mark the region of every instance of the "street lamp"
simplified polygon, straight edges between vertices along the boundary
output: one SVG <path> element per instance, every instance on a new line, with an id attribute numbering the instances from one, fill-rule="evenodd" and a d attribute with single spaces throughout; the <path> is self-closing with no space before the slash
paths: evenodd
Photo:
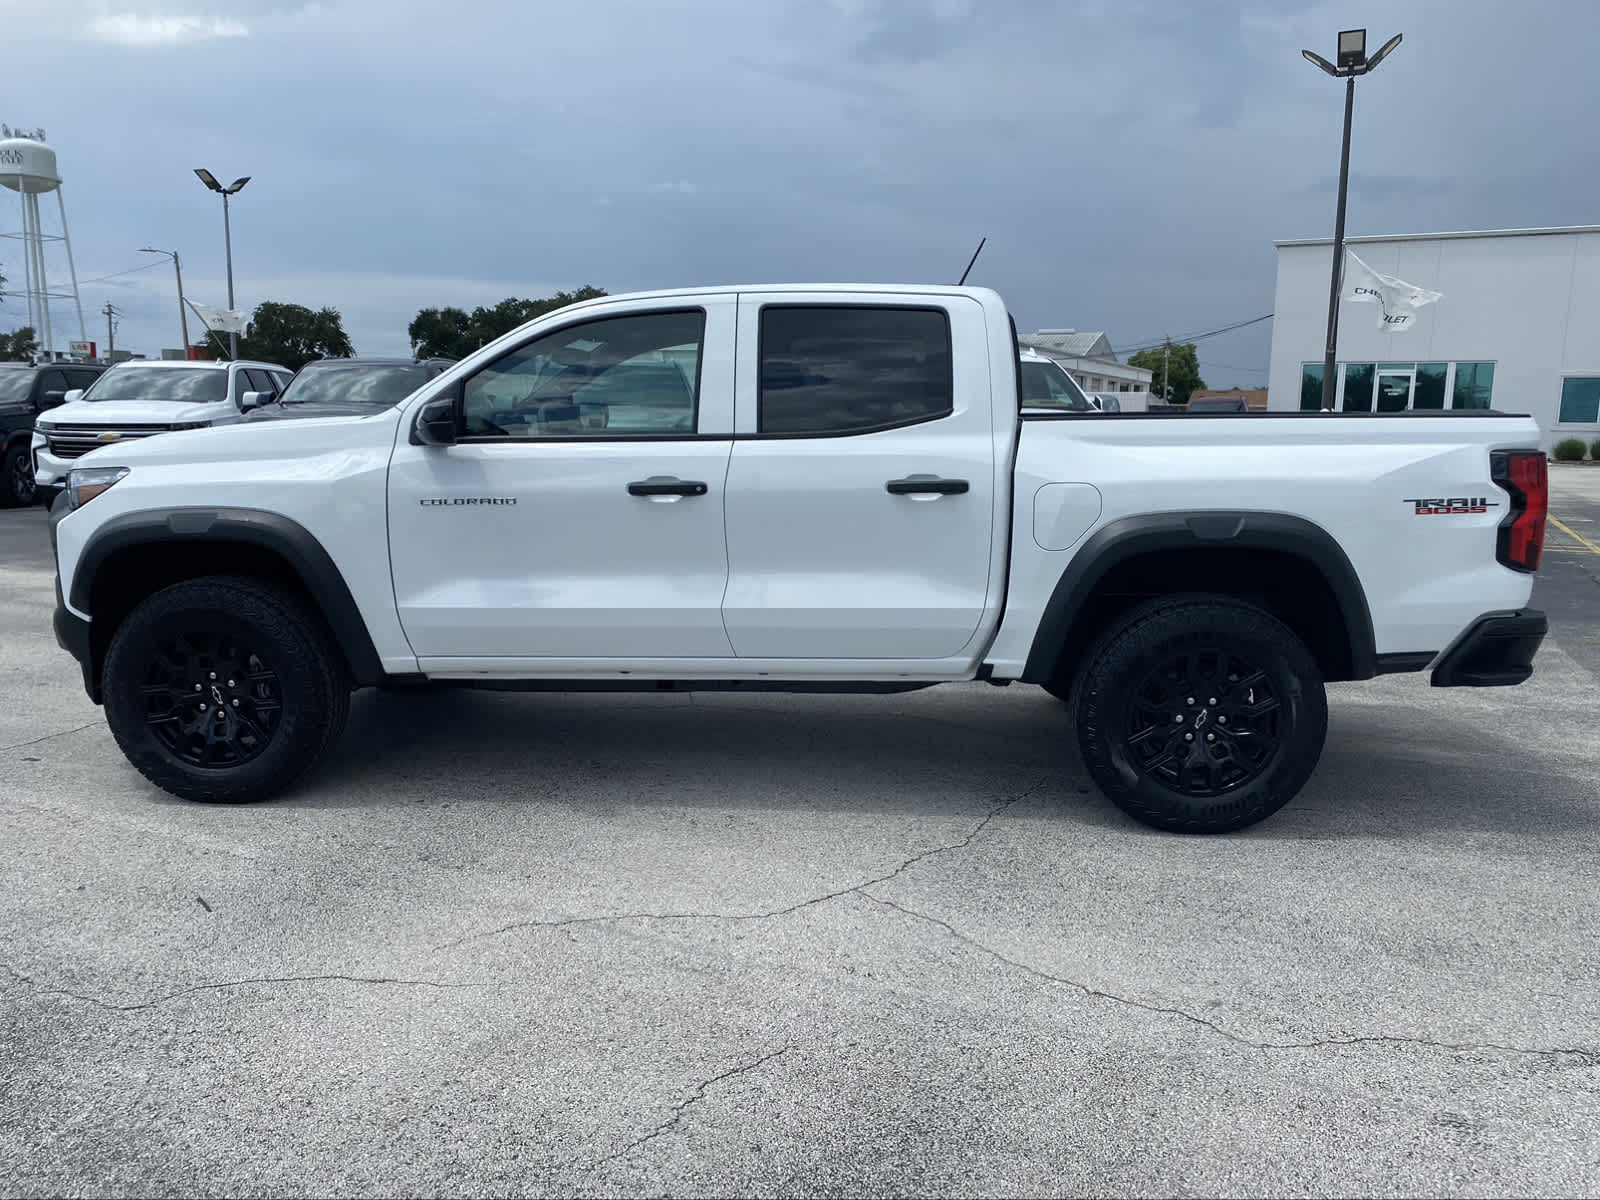
<path id="1" fill-rule="evenodd" d="M 251 180 L 248 176 L 239 178 L 225 189 L 210 171 L 203 169 L 195 169 L 195 173 L 208 188 L 220 194 L 223 198 L 228 289 L 228 307 L 230 311 L 234 309 L 234 290 L 231 257 L 231 230 L 228 201 L 230 196 L 240 191 Z M 234 360 L 238 358 L 238 333 L 230 333 L 230 358 Z"/>
<path id="2" fill-rule="evenodd" d="M 1335 394 L 1336 346 L 1340 282 L 1342 270 L 1352 116 L 1355 77 L 1372 72 L 1401 42 L 1404 35 L 1396 34 L 1369 59 L 1366 55 L 1366 29 L 1340 31 L 1338 38 L 1337 66 L 1311 50 L 1302 50 L 1303 57 L 1333 78 L 1343 77 L 1347 81 L 1332 267 L 1323 382 L 1323 409 L 1332 410 Z"/>
<path id="3" fill-rule="evenodd" d="M 185 361 L 189 358 L 191 352 L 187 331 L 185 304 L 182 288 L 181 269 L 178 253 L 174 251 L 163 250 L 146 247 L 141 248 L 140 252 L 161 254 L 171 257 L 175 269 L 182 336 L 181 344 Z"/>

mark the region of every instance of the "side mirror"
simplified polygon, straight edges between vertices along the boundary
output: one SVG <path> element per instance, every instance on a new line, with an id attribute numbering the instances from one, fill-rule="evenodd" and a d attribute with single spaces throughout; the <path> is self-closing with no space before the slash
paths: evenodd
<path id="1" fill-rule="evenodd" d="M 66 393 L 62 391 L 46 391 L 41 395 L 39 406 L 41 410 L 56 408 L 62 405 L 65 401 Z"/>
<path id="2" fill-rule="evenodd" d="M 435 446 L 446 446 L 454 444 L 457 439 L 456 401 L 455 395 L 445 395 L 429 401 L 423 405 L 414 421 L 411 438 L 412 444 Z"/>
<path id="3" fill-rule="evenodd" d="M 249 411 L 273 402 L 276 398 L 275 393 L 260 391 L 248 391 L 242 396 L 241 407 L 242 411 Z"/>

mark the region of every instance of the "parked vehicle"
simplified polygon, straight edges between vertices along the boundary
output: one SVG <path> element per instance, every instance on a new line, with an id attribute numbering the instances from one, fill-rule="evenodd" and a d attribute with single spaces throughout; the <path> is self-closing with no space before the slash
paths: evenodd
<path id="1" fill-rule="evenodd" d="M 0 363 L 0 508 L 32 504 L 37 496 L 30 449 L 33 430 L 39 413 L 62 404 L 67 391 L 88 387 L 105 369 L 102 365 L 69 362 L 41 364 Z"/>
<path id="2" fill-rule="evenodd" d="M 129 761 L 159 786 L 194 801 L 237 802 L 271 797 L 305 776 L 339 736 L 353 687 L 429 681 L 494 689 L 766 689 L 898 692 L 946 681 L 1033 682 L 1066 700 L 1087 772 L 1125 813 L 1159 828 L 1213 833 L 1252 825 L 1290 801 L 1315 769 L 1328 725 L 1324 683 L 1430 669 L 1434 686 L 1500 686 L 1526 680 L 1547 621 L 1527 606 L 1546 522 L 1546 466 L 1534 420 L 1492 412 L 1107 421 L 1023 408 L 1014 328 L 1000 297 L 984 288 L 778 286 L 607 297 L 566 307 L 499 338 L 374 417 L 192 431 L 96 450 L 76 462 L 51 519 L 61 597 L 54 624 Z"/>
<path id="3" fill-rule="evenodd" d="M 1244 413 L 1249 411 L 1248 405 L 1244 396 L 1218 396 L 1191 399 L 1186 406 L 1186 412 L 1190 414 L 1213 413 Z"/>
<path id="4" fill-rule="evenodd" d="M 1091 398 L 1096 409 L 1101 412 L 1109 414 L 1117 414 L 1123 411 L 1120 399 L 1116 393 L 1102 392 L 1092 393 Z"/>
<path id="5" fill-rule="evenodd" d="M 311 361 L 299 370 L 274 404 L 258 407 L 246 414 L 246 421 L 335 416 L 368 416 L 399 403 L 419 387 L 452 365 L 455 360 L 439 358 L 418 361 L 400 358 L 333 358 Z"/>
<path id="6" fill-rule="evenodd" d="M 101 445 L 124 443 L 171 431 L 195 429 L 237 422 L 248 409 L 273 402 L 293 374 L 286 368 L 271 363 L 247 362 L 136 360 L 118 364 L 104 371 L 85 391 L 67 391 L 64 405 L 36 422 L 30 448 L 37 487 L 59 491 L 77 458 Z"/>
<path id="7" fill-rule="evenodd" d="M 1024 346 L 1020 351 L 1019 365 L 1021 401 L 1023 409 L 1042 409 L 1091 414 L 1097 410 L 1069 373 L 1049 357 Z"/>

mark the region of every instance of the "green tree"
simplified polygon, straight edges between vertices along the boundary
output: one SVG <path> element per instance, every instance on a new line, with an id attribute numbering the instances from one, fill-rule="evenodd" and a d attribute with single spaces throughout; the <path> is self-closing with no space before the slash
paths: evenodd
<path id="1" fill-rule="evenodd" d="M 30 327 L 25 326 L 9 334 L 0 333 L 0 361 L 31 361 L 39 351 L 34 330 Z"/>
<path id="2" fill-rule="evenodd" d="M 321 357 L 345 357 L 355 354 L 354 348 L 342 327 L 342 317 L 336 309 L 326 307 L 316 312 L 301 305 L 268 301 L 257 306 L 239 342 L 240 358 L 275 363 L 297 371 L 308 362 Z"/>
<path id="3" fill-rule="evenodd" d="M 536 300 L 508 298 L 492 306 L 479 306 L 470 313 L 455 307 L 422 309 L 407 329 L 416 358 L 441 357 L 459 359 L 526 322 L 571 304 L 608 295 L 604 289 L 585 285 L 571 292 L 561 291 L 552 296 Z"/>
<path id="4" fill-rule="evenodd" d="M 1168 394 L 1164 399 L 1171 403 L 1187 404 L 1191 392 L 1205 389 L 1206 385 L 1199 372 L 1196 348 L 1193 343 L 1180 343 L 1139 351 L 1128 358 L 1129 365 L 1152 371 L 1151 394 L 1161 399 L 1164 373 Z"/>

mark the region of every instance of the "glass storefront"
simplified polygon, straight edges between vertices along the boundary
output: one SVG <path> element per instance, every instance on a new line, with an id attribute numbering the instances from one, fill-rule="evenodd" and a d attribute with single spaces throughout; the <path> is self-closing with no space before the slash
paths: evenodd
<path id="1" fill-rule="evenodd" d="M 1486 409 L 1491 407 L 1495 363 L 1489 362 L 1418 362 L 1410 363 L 1339 363 L 1341 389 L 1338 407 L 1345 412 L 1398 412 L 1410 410 L 1444 410 L 1446 395 L 1451 397 L 1450 407 L 1457 409 Z M 1323 367 L 1315 362 L 1302 365 L 1301 411 L 1320 410 Z M 1575 399 L 1575 411 L 1588 411 Z M 1584 385 L 1598 381 L 1572 381 Z"/>

